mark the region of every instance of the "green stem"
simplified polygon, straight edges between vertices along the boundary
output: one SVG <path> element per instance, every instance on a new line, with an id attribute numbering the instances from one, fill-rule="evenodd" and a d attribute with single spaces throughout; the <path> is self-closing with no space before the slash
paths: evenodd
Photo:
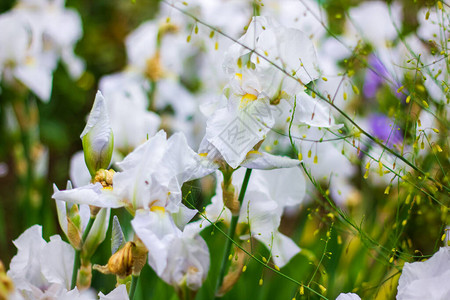
<path id="1" fill-rule="evenodd" d="M 228 233 L 228 238 L 226 241 L 225 249 L 223 255 L 219 276 L 217 281 L 216 292 L 217 293 L 221 286 L 224 278 L 227 267 L 229 254 L 230 252 L 236 229 L 239 216 L 239 214 L 232 217 Z M 246 192 L 246 191 L 252 170 L 253 169 L 247 169 L 244 178 L 240 192 L 238 200 L 241 205 Z M 221 298 L 216 296 L 216 299 Z"/>
<path id="2" fill-rule="evenodd" d="M 139 276 L 132 275 L 132 280 L 129 293 L 129 299 L 132 300 L 133 300 L 135 293 L 137 285 L 139 278 Z"/>
<path id="3" fill-rule="evenodd" d="M 96 216 L 91 216 L 86 227 L 82 236 L 81 245 L 80 249 L 75 249 L 75 253 L 73 269 L 72 275 L 71 288 L 71 289 L 75 288 L 77 280 L 77 276 L 78 270 L 80 266 L 80 256 L 82 245 L 86 239 L 94 223 L 95 217 Z"/>

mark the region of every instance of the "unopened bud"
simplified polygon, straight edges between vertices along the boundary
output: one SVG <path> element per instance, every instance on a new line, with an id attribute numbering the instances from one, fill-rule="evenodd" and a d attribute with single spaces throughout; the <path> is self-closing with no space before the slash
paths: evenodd
<path id="1" fill-rule="evenodd" d="M 110 165 L 114 144 L 113 133 L 111 128 L 106 106 L 106 103 L 104 98 L 100 91 L 98 91 L 91 111 L 86 126 L 81 135 L 84 153 L 85 161 L 91 176 L 94 176 L 97 170 L 101 169 L 105 169 Z"/>
<path id="2" fill-rule="evenodd" d="M 111 209 L 109 208 L 102 208 L 96 216 L 95 220 L 83 245 L 82 250 L 81 257 L 85 259 L 90 259 L 97 248 L 104 240 L 106 236 L 106 233 L 108 229 L 110 217 L 110 213 Z"/>

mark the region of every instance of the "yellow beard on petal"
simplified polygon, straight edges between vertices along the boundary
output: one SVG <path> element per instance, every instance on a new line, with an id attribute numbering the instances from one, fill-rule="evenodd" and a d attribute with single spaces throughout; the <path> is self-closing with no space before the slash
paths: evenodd
<path id="1" fill-rule="evenodd" d="M 158 212 L 165 213 L 165 208 L 161 206 L 151 206 L 150 209 L 152 212 Z"/>
<path id="2" fill-rule="evenodd" d="M 251 102 L 257 99 L 257 96 L 252 94 L 246 93 L 248 94 L 243 95 L 241 99 L 240 106 L 240 108 L 244 108 L 245 107 Z"/>

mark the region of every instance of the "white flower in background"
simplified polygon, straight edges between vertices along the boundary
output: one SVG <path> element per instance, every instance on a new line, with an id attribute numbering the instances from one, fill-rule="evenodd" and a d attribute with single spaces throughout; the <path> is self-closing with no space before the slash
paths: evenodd
<path id="1" fill-rule="evenodd" d="M 209 270 L 210 260 L 208 247 L 205 242 L 198 234 L 199 230 L 197 225 L 191 224 L 187 225 L 182 232 L 176 225 L 170 215 L 163 209 L 154 209 L 151 211 L 138 210 L 135 217 L 132 222 L 133 229 L 148 249 L 148 263 L 163 280 L 177 289 L 187 286 L 191 290 L 198 290 L 205 280 Z"/>
<path id="2" fill-rule="evenodd" d="M 353 85 L 351 81 L 347 78 L 342 76 L 346 70 L 339 63 L 346 59 L 352 55 L 352 50 L 346 47 L 347 46 L 333 37 L 329 37 L 321 41 L 320 47 L 317 47 L 317 53 L 321 68 L 322 74 L 328 80 L 317 80 L 315 87 L 316 91 L 329 99 L 332 99 L 334 104 L 338 107 L 345 110 L 346 106 L 350 104 L 355 94 L 352 87 Z"/>
<path id="3" fill-rule="evenodd" d="M 142 24 L 127 37 L 126 41 L 126 45 L 128 60 L 128 69 L 150 79 L 159 79 L 164 72 L 166 76 L 176 76 L 183 73 L 183 63 L 185 59 L 194 53 L 195 48 L 186 43 L 186 35 L 183 30 L 186 22 L 180 19 L 180 13 L 172 10 L 170 14 L 170 22 L 166 22 L 166 17 L 154 20 L 148 21 Z"/>
<path id="4" fill-rule="evenodd" d="M 444 9 L 442 10 L 436 8 L 430 7 L 423 8 L 419 11 L 417 15 L 417 19 L 419 26 L 417 29 L 417 34 L 419 38 L 426 42 L 433 41 L 437 45 L 441 46 L 442 44 L 441 39 L 444 38 L 444 43 L 448 43 L 442 35 L 442 30 L 449 27 L 450 23 L 448 16 L 448 9 L 444 4 Z"/>
<path id="5" fill-rule="evenodd" d="M 435 131 L 439 126 L 439 122 L 436 117 L 431 114 L 426 110 L 422 110 L 419 115 L 418 122 L 416 129 L 416 136 L 419 137 L 417 144 L 418 150 L 420 156 L 424 156 L 432 151 L 436 151 L 438 149 L 436 145 L 440 138 L 439 133 Z M 422 141 L 425 146 L 423 150 L 420 145 Z M 450 110 L 447 108 L 447 116 Z M 447 141 L 449 141 L 449 137 L 447 137 Z"/>
<path id="6" fill-rule="evenodd" d="M 335 299 L 338 300 L 361 300 L 361 299 L 357 294 L 353 293 L 342 293 Z"/>
<path id="7" fill-rule="evenodd" d="M 90 291 L 81 293 L 76 289 L 70 290 L 71 281 L 74 258 L 74 250 L 70 245 L 62 241 L 58 235 L 53 235 L 48 243 L 42 238 L 42 227 L 38 225 L 34 225 L 28 229 L 18 238 L 13 242 L 18 249 L 18 253 L 11 259 L 10 269 L 7 274 L 13 281 L 16 289 L 22 297 L 27 300 L 40 299 L 47 299 L 51 300 L 64 299 L 97 299 Z"/>
<path id="8" fill-rule="evenodd" d="M 449 80 L 449 74 L 445 58 L 445 52 L 442 47 L 447 47 L 448 41 L 443 34 L 443 30 L 449 26 L 448 11 L 445 5 L 444 11 L 424 8 L 418 12 L 417 17 L 419 24 L 417 31 L 417 37 L 415 34 L 406 41 L 406 43 L 416 55 L 420 55 L 420 66 L 423 70 L 422 73 L 424 77 L 423 84 L 430 95 L 434 100 L 445 105 L 450 97 L 450 93 L 446 87 L 446 85 Z M 405 61 L 411 58 L 410 56 L 409 49 L 405 49 L 406 53 Z"/>
<path id="9" fill-rule="evenodd" d="M 300 1 L 296 0 L 286 0 L 282 1 L 270 0 L 264 2 L 264 6 L 261 6 L 261 15 L 266 16 L 270 16 L 276 19 L 284 26 L 301 30 L 311 39 L 317 44 L 326 34 L 326 30 L 323 24 L 327 24 L 327 17 L 324 11 L 322 10 L 317 2 L 310 0 L 304 0 Z"/>
<path id="10" fill-rule="evenodd" d="M 33 43 L 45 56 L 46 61 L 50 62 L 55 70 L 58 59 L 61 58 L 73 79 L 77 79 L 81 75 L 84 70 L 84 63 L 81 59 L 74 55 L 73 50 L 77 42 L 82 36 L 82 25 L 80 16 L 75 10 L 64 7 L 65 1 L 35 1 L 21 0 L 13 10 L 25 18 L 31 29 L 33 36 Z"/>
<path id="11" fill-rule="evenodd" d="M 270 170 L 254 170 L 250 179 L 240 211 L 239 216 L 238 223 L 248 224 L 250 232 L 243 233 L 240 238 L 245 239 L 252 237 L 260 241 L 263 245 L 269 249 L 274 262 L 277 266 L 282 267 L 294 256 L 301 250 L 291 239 L 278 231 L 282 215 L 285 208 L 301 204 L 305 194 L 305 184 L 303 175 L 301 171 L 297 166 L 293 168 Z M 216 194 L 212 199 L 212 203 L 205 208 L 205 217 L 210 221 L 204 220 L 193 223 L 197 225 L 208 226 L 212 222 L 222 221 L 229 223 L 231 219 L 231 211 L 224 205 L 222 191 L 219 183 L 216 190 Z M 233 181 L 238 192 L 244 174 L 244 170 L 240 169 L 233 173 Z M 221 173 L 217 172 L 218 182 L 221 182 Z"/>
<path id="12" fill-rule="evenodd" d="M 161 127 L 169 132 L 184 132 L 191 142 L 194 131 L 192 121 L 197 107 L 196 100 L 191 94 L 180 82 L 181 78 L 196 78 L 187 66 L 190 61 L 194 65 L 193 58 L 199 49 L 191 44 L 186 43 L 187 29 L 190 25 L 187 18 L 180 13 L 172 9 L 168 12 L 164 4 L 156 19 L 143 23 L 127 37 L 126 44 L 128 63 L 126 68 L 121 74 L 129 88 L 133 87 L 135 97 L 138 91 L 146 96 L 151 94 L 150 103 L 146 102 L 145 108 L 150 109 L 164 111 L 161 115 L 162 121 Z M 152 113 L 145 112 L 147 120 Z M 136 119 L 144 119 L 144 113 L 141 112 L 142 117 Z M 153 119 L 153 128 L 156 123 Z"/>
<path id="13" fill-rule="evenodd" d="M 52 83 L 52 66 L 47 63 L 42 52 L 33 45 L 34 38 L 29 29 L 30 25 L 24 17 L 14 11 L 11 11 L 0 15 L 0 27 L 4 29 L 0 33 L 0 79 L 5 82 L 11 85 L 17 80 L 26 86 L 42 100 L 47 102 L 50 98 Z"/>
<path id="14" fill-rule="evenodd" d="M 202 38 L 202 49 L 204 49 L 196 59 L 198 62 L 198 75 L 202 83 L 201 88 L 203 93 L 207 93 L 213 95 L 220 93 L 228 82 L 228 75 L 223 72 L 221 63 L 227 50 L 234 42 L 220 33 L 211 31 L 211 29 L 199 24 L 199 31 L 198 35 Z M 238 0 L 212 0 L 210 1 L 199 1 L 200 10 L 200 18 L 207 24 L 211 25 L 235 39 L 237 39 L 245 33 L 245 28 L 248 24 L 253 14 L 253 10 L 251 2 Z M 233 22 L 228 21 L 232 18 Z"/>
<path id="15" fill-rule="evenodd" d="M 123 72 L 103 77 L 100 82 L 99 86 L 105 96 L 109 117 L 114 135 L 114 149 L 126 154 L 130 152 L 149 138 L 156 134 L 161 122 L 160 118 L 156 113 L 148 111 L 148 101 L 146 91 L 134 74 L 126 72 Z"/>
<path id="16" fill-rule="evenodd" d="M 182 84 L 175 80 L 171 79 L 162 78 L 157 84 L 154 96 L 155 102 L 155 108 L 160 111 L 164 111 L 164 109 L 169 109 L 174 111 L 170 114 L 166 113 L 162 113 L 163 123 L 161 127 L 169 132 L 182 132 L 186 137 L 190 145 L 197 146 L 199 145 L 193 142 L 196 137 L 194 130 L 195 119 L 198 105 L 196 97 L 187 90 Z"/>
<path id="17" fill-rule="evenodd" d="M 64 8 L 64 1 L 19 1 L 12 10 L 0 15 L 0 26 L 5 29 L 0 34 L 0 73 L 4 73 L 2 78 L 11 84 L 14 78 L 24 84 L 43 101 L 49 101 L 52 87 L 52 73 L 56 68 L 58 60 L 61 58 L 73 78 L 78 78 L 84 70 L 84 64 L 73 52 L 74 45 L 82 36 L 81 19 L 76 11 Z"/>
<path id="18" fill-rule="evenodd" d="M 346 44 L 353 48 L 357 43 L 361 39 L 375 46 L 375 48 L 380 49 L 386 48 L 388 42 L 392 42 L 398 36 L 394 24 L 401 30 L 402 10 L 401 6 L 396 2 L 392 3 L 391 6 L 392 17 L 390 16 L 388 6 L 384 1 L 371 1 L 369 2 L 363 2 L 358 6 L 349 10 L 349 14 L 350 20 L 347 20 L 346 25 Z"/>
<path id="19" fill-rule="evenodd" d="M 441 299 L 450 299 L 450 287 L 447 283 L 450 276 L 450 247 L 442 247 L 429 259 L 423 262 L 405 263 L 398 283 L 396 300 Z"/>
<path id="20" fill-rule="evenodd" d="M 350 145 L 341 140 L 335 141 L 336 135 L 330 133 L 325 130 L 320 130 L 316 128 L 304 126 L 300 126 L 291 128 L 291 135 L 305 166 L 311 173 L 314 178 L 324 180 L 327 184 L 333 199 L 337 204 L 342 205 L 348 204 L 357 199 L 359 194 L 358 190 L 354 188 L 350 181 L 357 169 L 353 165 L 351 160 L 357 159 L 357 150 Z M 308 190 L 315 190 L 314 185 L 308 184 Z M 277 134 L 278 139 L 284 139 Z M 344 148 L 344 154 L 341 152 Z M 323 142 L 319 142 L 322 138 Z"/>
<path id="21" fill-rule="evenodd" d="M 369 57 L 367 61 L 367 67 L 363 90 L 363 93 L 366 98 L 376 98 L 376 93 L 382 84 L 390 86 L 393 93 L 400 99 L 404 100 L 407 97 L 397 92 L 401 85 L 405 71 L 405 60 L 401 49 L 403 45 L 399 42 L 396 47 L 394 44 L 398 35 L 395 26 L 401 31 L 402 7 L 397 3 L 392 3 L 389 8 L 385 2 L 379 1 L 372 1 L 363 3 L 357 7 L 349 9 L 349 18 L 346 22 L 346 30 L 343 40 L 347 47 L 353 49 L 357 47 L 357 43 L 361 41 L 373 46 L 373 52 Z M 390 8 L 392 16 L 388 13 Z"/>

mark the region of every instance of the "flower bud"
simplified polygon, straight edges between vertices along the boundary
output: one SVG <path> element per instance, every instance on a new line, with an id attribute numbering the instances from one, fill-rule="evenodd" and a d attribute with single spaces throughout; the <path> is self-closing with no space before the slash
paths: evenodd
<path id="1" fill-rule="evenodd" d="M 95 220 L 89 233 L 83 245 L 82 249 L 81 258 L 87 260 L 91 258 L 97 248 L 104 240 L 106 236 L 106 233 L 108 229 L 110 217 L 110 208 L 102 208 L 96 216 Z"/>
<path id="2" fill-rule="evenodd" d="M 69 203 L 64 201 L 56 200 L 56 205 L 59 223 L 62 229 L 70 243 L 75 249 L 80 250 L 82 242 L 81 241 L 83 228 L 82 223 L 83 220 L 86 216 L 84 209 L 78 205 Z M 68 190 L 72 189 L 72 184 L 68 180 L 66 188 Z M 54 186 L 54 192 L 56 193 L 60 191 L 55 184 Z M 83 214 L 84 218 L 81 218 Z M 83 212 L 79 210 L 83 210 Z"/>
<path id="3" fill-rule="evenodd" d="M 100 91 L 98 91 L 95 99 L 94 104 L 89 116 L 88 121 L 80 137 L 81 137 L 83 146 L 85 161 L 91 176 L 94 177 L 97 170 L 101 169 L 105 169 L 110 165 L 113 150 L 114 142 L 113 134 L 108 115 L 105 100 Z"/>

